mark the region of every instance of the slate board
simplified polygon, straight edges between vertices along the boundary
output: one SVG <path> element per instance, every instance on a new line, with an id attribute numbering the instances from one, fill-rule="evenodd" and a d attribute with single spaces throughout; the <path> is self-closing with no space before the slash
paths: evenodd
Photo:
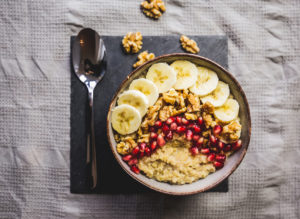
<path id="1" fill-rule="evenodd" d="M 107 140 L 106 129 L 106 118 L 110 102 L 115 92 L 121 83 L 133 69 L 132 65 L 137 59 L 138 54 L 129 55 L 124 53 L 121 46 L 122 36 L 103 36 L 107 52 L 107 71 L 103 79 L 96 88 L 94 94 L 95 128 L 98 174 L 98 184 L 95 190 L 91 191 L 89 187 L 89 171 L 86 165 L 86 132 L 89 126 L 88 112 L 88 94 L 85 85 L 81 83 L 75 74 L 71 65 L 71 116 L 70 120 L 71 124 L 71 131 L 70 135 L 71 141 L 71 151 L 70 156 L 71 170 L 71 176 L 70 189 L 72 193 L 90 193 L 113 194 L 123 194 L 147 192 L 150 193 L 158 193 L 133 180 L 119 165 L 113 156 Z M 206 57 L 218 63 L 228 69 L 228 51 L 227 38 L 224 36 L 190 36 L 197 42 L 200 49 L 199 55 Z M 147 50 L 154 53 L 156 56 L 178 52 L 185 52 L 181 47 L 179 41 L 179 36 L 143 36 L 143 47 L 141 51 Z M 222 192 L 228 192 L 228 180 L 225 181 L 209 191 Z M 75 37 L 71 37 L 71 45 L 74 38 Z"/>

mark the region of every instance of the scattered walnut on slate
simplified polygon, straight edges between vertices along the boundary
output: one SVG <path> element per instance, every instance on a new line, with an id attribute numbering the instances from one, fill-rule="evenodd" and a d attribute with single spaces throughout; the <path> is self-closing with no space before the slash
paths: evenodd
<path id="1" fill-rule="evenodd" d="M 143 38 L 140 32 L 135 32 L 137 33 L 131 32 L 130 32 L 126 34 L 123 39 L 122 42 L 124 48 L 127 53 L 135 53 L 139 52 L 139 51 L 142 47 L 142 40 Z"/>
<path id="2" fill-rule="evenodd" d="M 193 40 L 188 38 L 187 36 L 183 35 L 180 37 L 180 41 L 183 48 L 184 49 L 188 52 L 193 53 L 194 53 L 194 54 L 199 52 L 200 51 L 199 47 L 198 47 L 196 42 Z"/>
<path id="3" fill-rule="evenodd" d="M 137 62 L 133 64 L 134 69 L 135 68 L 152 59 L 155 58 L 155 54 L 153 53 L 148 53 L 148 51 L 144 51 L 138 55 L 138 60 Z"/>

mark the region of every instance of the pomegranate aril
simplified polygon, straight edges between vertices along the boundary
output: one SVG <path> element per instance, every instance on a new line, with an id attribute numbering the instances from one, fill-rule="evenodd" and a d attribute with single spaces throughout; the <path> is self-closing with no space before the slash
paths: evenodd
<path id="1" fill-rule="evenodd" d="M 159 120 L 157 120 L 154 125 L 157 129 L 158 128 L 162 127 L 162 122 Z"/>
<path id="2" fill-rule="evenodd" d="M 210 142 L 212 146 L 215 146 L 217 143 L 217 138 L 215 136 L 211 135 L 210 136 Z"/>
<path id="3" fill-rule="evenodd" d="M 151 153 L 151 151 L 149 147 L 146 147 L 145 149 L 145 153 L 148 157 Z"/>
<path id="4" fill-rule="evenodd" d="M 212 153 L 207 156 L 207 160 L 210 162 L 214 161 L 215 157 L 216 157 L 215 153 Z"/>
<path id="5" fill-rule="evenodd" d="M 144 157 L 145 153 L 146 152 L 140 152 L 139 154 L 139 158 L 140 158 Z"/>
<path id="6" fill-rule="evenodd" d="M 168 127 L 165 123 L 162 128 L 163 133 L 165 133 L 166 134 L 169 130 L 169 125 Z"/>
<path id="7" fill-rule="evenodd" d="M 214 165 L 216 168 L 217 169 L 221 169 L 224 165 L 224 163 L 216 161 L 215 160 Z"/>
<path id="8" fill-rule="evenodd" d="M 191 147 L 190 150 L 192 154 L 192 155 L 196 155 L 199 154 L 199 151 L 197 147 Z"/>
<path id="9" fill-rule="evenodd" d="M 226 144 L 223 150 L 225 152 L 227 152 L 231 150 L 231 145 L 230 144 Z"/>
<path id="10" fill-rule="evenodd" d="M 200 135 L 193 135 L 193 141 L 197 142 L 200 138 Z"/>
<path id="11" fill-rule="evenodd" d="M 193 125 L 193 129 L 195 133 L 200 133 L 201 132 L 201 128 L 197 125 Z"/>
<path id="12" fill-rule="evenodd" d="M 155 132 L 156 130 L 157 129 L 153 126 L 152 125 L 149 129 L 150 132 Z"/>
<path id="13" fill-rule="evenodd" d="M 177 127 L 178 127 L 176 123 L 174 121 L 172 124 L 171 122 L 170 129 L 170 130 L 175 131 L 176 131 Z"/>
<path id="14" fill-rule="evenodd" d="M 216 158 L 216 162 L 217 161 L 224 163 L 226 159 L 226 156 L 221 154 L 217 154 L 215 160 Z"/>
<path id="15" fill-rule="evenodd" d="M 201 151 L 201 153 L 205 154 L 209 154 L 210 153 L 210 149 L 208 148 L 202 148 Z"/>
<path id="16" fill-rule="evenodd" d="M 199 125 L 201 126 L 203 123 L 203 118 L 201 117 L 199 117 L 198 120 Z"/>
<path id="17" fill-rule="evenodd" d="M 182 117 L 178 116 L 177 115 L 176 120 L 177 125 L 180 125 L 182 122 Z"/>
<path id="18" fill-rule="evenodd" d="M 215 135 L 219 135 L 222 131 L 222 127 L 219 125 L 215 125 L 213 129 L 214 136 Z"/>
<path id="19" fill-rule="evenodd" d="M 191 129 L 192 130 L 195 124 L 194 123 L 190 123 L 189 125 L 188 123 L 187 129 Z"/>
<path id="20" fill-rule="evenodd" d="M 126 155 L 122 157 L 123 160 L 127 162 L 132 158 L 132 155 Z"/>
<path id="21" fill-rule="evenodd" d="M 156 139 L 158 135 L 156 134 L 158 133 L 152 132 L 150 134 L 150 138 L 152 139 Z"/>
<path id="22" fill-rule="evenodd" d="M 224 142 L 220 141 L 218 143 L 218 148 L 221 150 L 223 150 L 225 146 Z"/>
<path id="23" fill-rule="evenodd" d="M 133 165 L 137 164 L 138 162 L 137 158 L 132 158 L 132 159 L 128 161 L 128 165 L 132 166 Z"/>
<path id="24" fill-rule="evenodd" d="M 174 117 L 171 117 L 167 119 L 166 124 L 170 125 L 172 123 L 175 121 Z"/>
<path id="25" fill-rule="evenodd" d="M 158 135 L 157 139 L 157 143 L 160 147 L 164 146 L 166 142 L 163 136 L 162 135 Z"/>
<path id="26" fill-rule="evenodd" d="M 154 151 L 156 149 L 157 145 L 157 141 L 153 141 L 150 146 L 151 150 Z"/>
<path id="27" fill-rule="evenodd" d="M 193 132 L 191 130 L 187 130 L 186 133 L 186 135 L 185 136 L 188 141 L 191 141 L 193 138 Z"/>
<path id="28" fill-rule="evenodd" d="M 177 128 L 177 132 L 180 133 L 184 133 L 186 131 L 186 127 L 182 126 L 178 126 Z"/>
<path id="29" fill-rule="evenodd" d="M 139 153 L 140 149 L 137 145 L 135 148 L 134 147 L 131 153 L 134 155 L 137 155 Z"/>
<path id="30" fill-rule="evenodd" d="M 203 136 L 202 138 L 201 136 L 197 142 L 197 146 L 200 147 L 203 145 L 204 140 Z"/>
<path id="31" fill-rule="evenodd" d="M 242 140 L 239 139 L 238 141 L 232 144 L 232 149 L 235 151 L 239 150 L 242 146 Z"/>
<path id="32" fill-rule="evenodd" d="M 140 151 L 140 152 L 144 152 L 145 149 L 147 145 L 145 144 L 147 143 L 140 143 L 139 147 Z"/>
<path id="33" fill-rule="evenodd" d="M 172 131 L 169 131 L 166 135 L 166 139 L 168 140 L 172 140 L 173 136 L 173 135 Z"/>
<path id="34" fill-rule="evenodd" d="M 132 165 L 131 168 L 131 169 L 134 173 L 139 174 L 140 170 L 139 169 L 136 165 Z"/>
<path id="35" fill-rule="evenodd" d="M 186 118 L 182 118 L 181 122 L 183 123 L 181 124 L 188 125 L 189 123 L 189 122 Z"/>

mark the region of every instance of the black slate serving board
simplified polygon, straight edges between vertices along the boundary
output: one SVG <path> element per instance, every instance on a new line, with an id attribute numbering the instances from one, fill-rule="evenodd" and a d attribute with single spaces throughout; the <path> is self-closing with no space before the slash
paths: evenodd
<path id="1" fill-rule="evenodd" d="M 71 167 L 71 176 L 70 189 L 72 193 L 126 194 L 146 192 L 156 193 L 143 185 L 137 182 L 124 172 L 113 156 L 107 140 L 106 129 L 106 118 L 110 102 L 115 92 L 121 83 L 133 69 L 132 65 L 137 59 L 138 54 L 128 55 L 123 52 L 121 42 L 123 37 L 119 36 L 103 36 L 107 52 L 107 71 L 103 79 L 96 88 L 94 94 L 95 128 L 98 174 L 98 184 L 95 190 L 91 191 L 89 187 L 89 171 L 86 165 L 86 136 L 89 125 L 88 114 L 88 96 L 86 86 L 79 81 L 71 66 L 71 138 L 71 151 L 70 155 Z M 218 63 L 228 69 L 228 51 L 227 38 L 224 36 L 191 36 L 197 42 L 200 49 L 199 55 L 206 57 Z M 141 51 L 147 50 L 158 56 L 165 54 L 180 52 L 186 52 L 180 47 L 179 36 L 143 36 L 143 47 Z M 226 180 L 211 190 L 217 192 L 228 192 L 228 180 Z M 71 37 L 71 45 L 74 38 L 75 37 Z"/>

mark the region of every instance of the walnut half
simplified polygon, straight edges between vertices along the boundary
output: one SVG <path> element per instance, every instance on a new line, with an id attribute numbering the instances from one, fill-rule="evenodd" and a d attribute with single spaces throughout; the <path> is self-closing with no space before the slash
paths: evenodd
<path id="1" fill-rule="evenodd" d="M 152 59 L 156 57 L 155 56 L 154 53 L 148 53 L 148 51 L 144 51 L 138 55 L 138 60 L 137 62 L 133 64 L 134 69 L 135 68 Z"/>
<path id="2" fill-rule="evenodd" d="M 123 39 L 122 42 L 124 48 L 127 53 L 135 53 L 139 52 L 139 51 L 142 47 L 142 36 L 140 32 L 132 33 L 134 32 L 130 32 L 126 34 Z"/>
<path id="3" fill-rule="evenodd" d="M 158 19 L 166 9 L 165 6 L 164 2 L 161 0 L 147 0 L 143 2 L 142 1 L 141 5 L 143 12 L 146 16 L 156 19 Z"/>
<path id="4" fill-rule="evenodd" d="M 180 37 L 180 41 L 183 49 L 184 49 L 188 52 L 192 53 L 196 54 L 194 53 L 199 53 L 200 50 L 198 46 L 197 47 L 197 43 L 193 40 L 188 38 L 187 36 L 183 35 Z"/>

